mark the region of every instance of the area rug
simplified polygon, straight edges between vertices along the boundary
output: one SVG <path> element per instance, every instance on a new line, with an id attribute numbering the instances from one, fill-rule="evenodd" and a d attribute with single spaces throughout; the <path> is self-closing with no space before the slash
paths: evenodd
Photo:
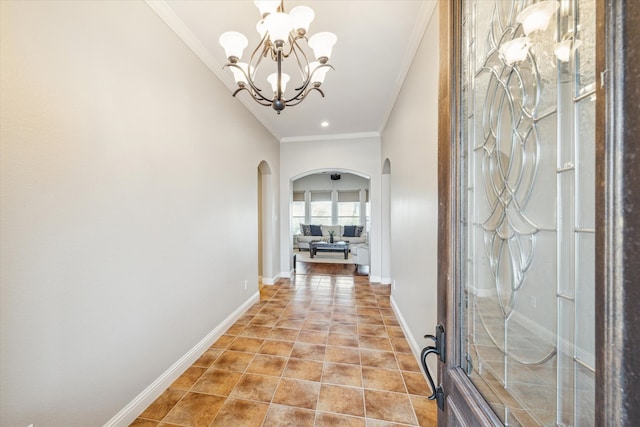
<path id="1" fill-rule="evenodd" d="M 296 257 L 296 262 L 317 263 L 344 264 L 355 264 L 351 252 L 348 256 L 348 259 L 344 259 L 344 252 L 332 252 L 318 251 L 316 255 L 312 258 L 310 258 L 308 250 L 299 251 L 295 249 L 293 253 Z"/>

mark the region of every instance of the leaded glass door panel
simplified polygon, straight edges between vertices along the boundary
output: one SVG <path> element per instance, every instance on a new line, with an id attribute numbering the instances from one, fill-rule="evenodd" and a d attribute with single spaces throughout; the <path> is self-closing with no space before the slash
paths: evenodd
<path id="1" fill-rule="evenodd" d="M 495 0 L 462 0 L 456 6 L 462 31 L 452 38 L 458 45 L 458 111 L 453 116 L 458 142 L 452 153 L 456 207 L 451 226 L 456 232 L 452 247 L 457 288 L 455 294 L 456 310 L 447 323 L 457 338 L 452 349 L 460 362 L 458 374 L 468 379 L 486 407 L 487 419 L 510 426 L 594 426 L 595 366 L 595 278 L 595 0 L 531 1 Z M 450 425 L 463 424 L 454 401 L 449 401 L 447 415 Z M 536 21 L 547 12 L 548 22 Z"/>

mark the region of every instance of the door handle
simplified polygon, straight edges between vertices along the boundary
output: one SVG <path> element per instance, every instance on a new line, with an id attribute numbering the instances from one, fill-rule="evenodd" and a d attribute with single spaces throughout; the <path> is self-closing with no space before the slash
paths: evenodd
<path id="1" fill-rule="evenodd" d="M 421 360 L 423 369 L 426 375 L 432 391 L 432 394 L 427 398 L 430 400 L 434 400 L 436 397 L 436 387 L 427 365 L 426 360 L 427 356 L 432 353 L 439 354 L 439 352 L 436 347 L 432 346 L 427 346 L 422 350 L 421 355 Z"/>
<path id="2" fill-rule="evenodd" d="M 436 335 L 426 335 L 423 337 L 434 340 L 434 346 L 428 346 L 423 349 L 421 353 L 421 363 L 428 380 L 432 393 L 428 398 L 430 400 L 436 400 L 440 410 L 444 410 L 444 391 L 441 385 L 436 387 L 430 372 L 426 361 L 428 356 L 431 354 L 437 354 L 441 362 L 446 362 L 445 351 L 445 335 L 444 328 L 440 323 L 436 327 Z"/>

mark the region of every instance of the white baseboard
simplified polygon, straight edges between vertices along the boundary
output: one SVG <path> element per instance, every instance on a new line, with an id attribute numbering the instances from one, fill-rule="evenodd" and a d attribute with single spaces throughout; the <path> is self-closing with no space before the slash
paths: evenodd
<path id="1" fill-rule="evenodd" d="M 219 324 L 198 343 L 177 361 L 141 393 L 137 396 L 111 419 L 104 424 L 104 427 L 124 427 L 128 426 L 152 403 L 183 373 L 232 325 L 254 304 L 259 301 L 259 292 L 256 292 L 244 303 Z"/>
<path id="2" fill-rule="evenodd" d="M 382 277 L 380 281 L 381 284 L 388 285 L 392 283 L 392 278 L 386 277 Z"/>
<path id="3" fill-rule="evenodd" d="M 275 277 L 270 278 L 262 277 L 262 279 L 261 280 L 263 285 L 274 285 L 278 280 L 281 276 L 280 275 L 276 275 Z"/>
<path id="4" fill-rule="evenodd" d="M 421 357 L 422 347 L 418 343 L 416 339 L 410 330 L 395 300 L 392 295 L 390 299 L 391 305 L 393 310 L 407 340 L 413 354 L 417 362 L 419 367 L 422 367 L 420 358 Z M 426 375 L 421 368 L 420 371 L 427 382 Z"/>
<path id="5" fill-rule="evenodd" d="M 278 276 L 281 278 L 289 278 L 293 277 L 295 270 L 294 271 L 293 269 L 288 272 L 280 272 Z"/>
<path id="6" fill-rule="evenodd" d="M 381 278 L 380 276 L 370 276 L 370 277 L 369 281 L 373 283 L 382 283 Z"/>
<path id="7" fill-rule="evenodd" d="M 394 312 L 398 320 L 411 349 L 414 356 L 419 361 L 420 354 L 422 349 L 417 342 L 415 338 L 411 333 L 408 326 L 398 307 L 396 302 L 392 295 L 390 299 L 391 305 Z"/>

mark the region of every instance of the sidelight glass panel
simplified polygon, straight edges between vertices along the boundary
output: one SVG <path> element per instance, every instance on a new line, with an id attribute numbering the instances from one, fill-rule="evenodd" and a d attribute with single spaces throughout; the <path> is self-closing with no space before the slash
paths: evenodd
<path id="1" fill-rule="evenodd" d="M 594 283 L 595 105 L 593 101 L 595 52 L 595 0 L 562 0 L 547 30 L 530 33 L 525 59 L 510 61 L 504 48 L 508 42 L 525 36 L 517 14 L 537 1 L 489 0 L 462 0 L 463 17 L 460 132 L 460 256 L 461 297 L 460 306 L 461 367 L 505 426 L 594 426 Z M 554 45 L 568 39 L 581 40 L 567 62 L 556 59 Z"/>

